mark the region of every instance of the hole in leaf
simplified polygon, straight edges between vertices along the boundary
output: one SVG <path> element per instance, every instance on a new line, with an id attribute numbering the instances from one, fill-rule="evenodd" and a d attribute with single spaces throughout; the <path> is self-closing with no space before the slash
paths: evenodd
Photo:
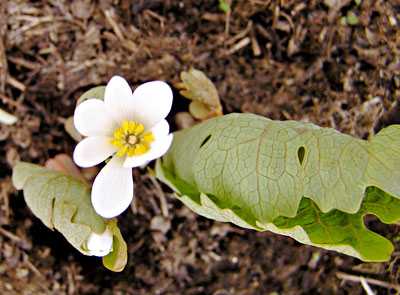
<path id="1" fill-rule="evenodd" d="M 298 157 L 300 164 L 301 166 L 302 164 L 304 159 L 305 153 L 305 149 L 304 147 L 300 147 L 298 150 Z"/>
<path id="2" fill-rule="evenodd" d="M 209 134 L 202 142 L 200 146 L 200 148 L 201 148 L 208 142 L 211 137 L 211 134 Z"/>

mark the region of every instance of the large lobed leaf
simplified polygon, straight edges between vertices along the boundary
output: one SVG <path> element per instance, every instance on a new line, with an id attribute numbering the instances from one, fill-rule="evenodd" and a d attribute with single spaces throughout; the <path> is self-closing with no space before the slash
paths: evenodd
<path id="1" fill-rule="evenodd" d="M 400 219 L 400 126 L 394 125 L 382 130 L 370 141 L 361 140 L 338 132 L 330 128 L 322 128 L 312 124 L 303 124 L 292 121 L 279 122 L 251 114 L 233 114 L 208 120 L 192 128 L 174 133 L 173 143 L 168 153 L 156 164 L 156 176 L 178 193 L 178 198 L 198 214 L 221 221 L 230 221 L 240 226 L 260 230 L 269 230 L 295 238 L 301 242 L 339 251 L 367 260 L 388 260 L 393 247 L 389 241 L 365 228 L 362 218 L 365 214 L 376 214 L 383 222 L 394 223 Z"/>
<path id="2" fill-rule="evenodd" d="M 98 215 L 94 210 L 91 204 L 90 197 L 90 188 L 84 183 L 74 178 L 55 170 L 49 169 L 31 163 L 20 162 L 14 167 L 13 172 L 12 179 L 14 186 L 18 189 L 23 189 L 25 201 L 35 216 L 39 218 L 45 225 L 51 229 L 57 229 L 77 250 L 86 255 L 90 255 L 85 246 L 85 242 L 88 236 L 92 231 L 98 234 L 102 234 L 107 227 L 114 236 L 113 252 L 106 256 L 103 260 L 106 267 L 114 271 L 121 271 L 124 267 L 127 261 L 127 248 L 116 224 L 116 219 L 107 220 Z"/>

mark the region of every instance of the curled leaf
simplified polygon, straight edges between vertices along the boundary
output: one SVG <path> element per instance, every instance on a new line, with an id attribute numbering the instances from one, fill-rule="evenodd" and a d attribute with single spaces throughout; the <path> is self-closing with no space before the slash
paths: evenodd
<path id="1" fill-rule="evenodd" d="M 45 225 L 51 229 L 57 229 L 68 241 L 73 246 L 84 255 L 91 255 L 85 247 L 85 242 L 91 232 L 98 234 L 102 234 L 108 226 L 120 244 L 124 243 L 118 229 L 115 229 L 116 222 L 113 224 L 100 216 L 94 211 L 90 199 L 90 188 L 84 183 L 59 171 L 42 167 L 38 165 L 23 162 L 19 162 L 13 169 L 12 179 L 14 186 L 18 189 L 23 189 L 25 201 L 35 216 L 39 218 Z M 118 267 L 118 272 L 123 268 L 122 264 L 127 254 L 122 252 L 125 248 L 119 246 L 117 253 L 119 262 Z M 112 267 L 106 266 L 112 270 Z"/>
<path id="2" fill-rule="evenodd" d="M 189 104 L 189 110 L 193 117 L 200 120 L 205 120 L 209 118 L 218 116 L 222 116 L 222 106 L 221 106 L 217 90 L 211 80 L 208 79 L 206 75 L 202 72 L 193 68 L 191 68 L 188 72 L 182 71 L 181 76 L 182 83 L 178 83 L 173 86 L 177 87 L 180 91 L 181 95 L 193 101 Z"/>
<path id="3" fill-rule="evenodd" d="M 127 263 L 127 257 L 128 259 L 127 250 L 127 245 L 123 238 L 119 229 L 117 225 L 117 218 L 112 218 L 107 223 L 107 227 L 114 237 L 113 240 L 113 251 L 108 255 L 103 257 L 103 265 L 110 270 L 118 272 L 122 271 Z"/>
<path id="4" fill-rule="evenodd" d="M 303 124 L 292 121 L 279 122 L 251 114 L 233 114 L 211 119 L 191 128 L 174 133 L 174 141 L 168 153 L 156 164 L 156 176 L 176 191 L 179 199 L 194 211 L 204 216 L 221 221 L 229 221 L 243 227 L 259 230 L 269 230 L 295 238 L 301 242 L 335 250 L 367 260 L 387 260 L 393 248 L 389 241 L 365 228 L 361 218 L 366 214 L 376 214 L 383 222 L 394 223 L 400 219 L 400 125 L 394 125 L 382 130 L 370 141 L 361 140 L 338 132 L 330 128 L 322 128 L 312 124 Z M 373 243 L 381 245 L 382 251 L 377 252 Z"/>
<path id="5" fill-rule="evenodd" d="M 18 189 L 23 189 L 25 200 L 28 206 L 32 211 L 45 225 L 51 229 L 55 228 L 61 232 L 74 247 L 83 253 L 87 254 L 81 247 L 91 230 L 98 234 L 104 232 L 106 224 L 106 220 L 97 215 L 93 209 L 90 202 L 90 189 L 83 183 L 58 171 L 45 168 L 31 163 L 20 162 L 14 167 L 13 172 L 12 179 L 14 186 Z"/>

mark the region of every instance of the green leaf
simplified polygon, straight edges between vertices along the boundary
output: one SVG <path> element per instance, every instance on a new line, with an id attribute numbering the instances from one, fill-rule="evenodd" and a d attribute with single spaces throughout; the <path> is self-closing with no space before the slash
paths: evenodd
<path id="1" fill-rule="evenodd" d="M 85 243 L 87 238 L 92 231 L 98 234 L 102 234 L 105 230 L 107 226 L 118 243 L 115 248 L 118 257 L 113 259 L 119 262 L 115 264 L 119 271 L 123 268 L 122 264 L 126 259 L 126 245 L 116 225 L 116 221 L 108 221 L 97 214 L 92 207 L 90 199 L 90 188 L 84 183 L 76 179 L 55 170 L 45 168 L 38 165 L 22 162 L 14 166 L 12 178 L 14 186 L 18 189 L 23 189 L 25 201 L 35 216 L 39 218 L 45 225 L 51 229 L 57 229 L 77 250 L 86 255 L 91 255 L 85 248 Z M 109 263 L 106 267 L 113 269 Z"/>
<path id="2" fill-rule="evenodd" d="M 88 186 L 81 182 L 60 172 L 33 164 L 21 162 L 14 167 L 12 179 L 15 187 L 18 189 L 23 189 L 26 203 L 32 211 L 45 225 L 51 229 L 55 228 L 61 232 L 64 236 L 68 236 L 68 226 L 73 223 L 77 226 L 83 226 L 80 230 L 83 234 L 87 232 L 87 236 L 76 237 L 76 239 L 83 242 L 92 229 L 95 233 L 100 234 L 105 231 L 106 220 L 96 214 L 92 207 L 90 200 L 90 190 Z M 81 244 L 71 243 L 79 250 Z"/>
<path id="3" fill-rule="evenodd" d="M 196 126 L 175 133 L 173 143 L 168 153 L 156 165 L 156 176 L 176 191 L 179 199 L 195 212 L 212 219 L 232 222 L 240 226 L 260 230 L 269 230 L 295 238 L 301 242 L 339 251 L 367 260 L 386 260 L 392 248 L 390 242 L 363 227 L 362 216 L 369 213 L 377 215 L 382 221 L 392 223 L 400 219 L 400 205 L 397 200 L 400 195 L 400 126 L 394 125 L 382 130 L 370 141 L 361 140 L 338 132 L 330 128 L 322 128 L 312 124 L 303 124 L 292 121 L 279 122 L 251 114 L 233 114 L 211 119 Z M 322 219 L 308 233 L 306 225 L 317 216 Z M 371 240 L 385 249 L 374 254 Z M 381 202 L 388 202 L 389 207 L 382 207 Z M 352 220 L 350 224 L 344 225 L 344 220 Z M 286 218 L 287 225 L 283 226 L 282 218 Z M 332 223 L 326 232 L 327 222 Z M 301 214 L 305 208 L 307 213 Z"/>
<path id="4" fill-rule="evenodd" d="M 368 187 L 362 204 L 358 213 L 350 214 L 337 210 L 333 210 L 324 214 L 313 201 L 307 198 L 302 198 L 297 216 L 293 218 L 279 217 L 272 223 L 280 229 L 289 229 L 297 226 L 301 226 L 311 240 L 313 245 L 318 245 L 322 247 L 337 244 L 350 245 L 358 254 L 352 255 L 367 261 L 382 261 L 389 260 L 394 247 L 388 240 L 366 228 L 363 223 L 363 216 L 367 214 L 373 214 L 379 217 L 382 222 L 389 223 L 396 223 L 400 218 L 400 201 L 381 190 L 375 187 Z"/>

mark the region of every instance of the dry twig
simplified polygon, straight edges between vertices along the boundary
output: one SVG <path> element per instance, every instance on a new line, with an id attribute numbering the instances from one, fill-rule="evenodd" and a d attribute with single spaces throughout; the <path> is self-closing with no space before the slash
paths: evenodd
<path id="1" fill-rule="evenodd" d="M 160 199 L 160 207 L 163 217 L 167 218 L 168 216 L 168 208 L 166 198 L 164 193 L 160 185 L 151 173 L 149 173 L 148 178 L 150 179 L 154 186 L 157 192 L 157 195 Z"/>
<path id="2" fill-rule="evenodd" d="M 1 227 L 0 228 L 0 234 L 8 238 L 12 241 L 16 243 L 19 243 L 21 240 L 21 238 L 14 234 L 8 231 Z"/>
<path id="3" fill-rule="evenodd" d="M 8 70 L 8 65 L 6 55 L 6 51 L 5 46 L 3 40 L 5 37 L 7 25 L 5 14 L 5 10 L 6 6 L 5 2 L 0 3 L 0 90 L 1 92 L 5 92 L 5 86 L 7 78 Z"/>
<path id="4" fill-rule="evenodd" d="M 400 292 L 400 285 L 387 282 L 369 278 L 365 278 L 361 276 L 359 276 L 348 274 L 341 272 L 337 272 L 336 274 L 338 278 L 349 281 L 362 283 L 362 279 L 364 279 L 367 283 L 389 289 L 393 289 L 397 291 L 398 292 Z"/>
<path id="5" fill-rule="evenodd" d="M 245 47 L 251 43 L 251 39 L 248 37 L 246 37 L 244 38 L 230 48 L 226 53 L 228 55 L 230 55 L 241 49 Z"/>

